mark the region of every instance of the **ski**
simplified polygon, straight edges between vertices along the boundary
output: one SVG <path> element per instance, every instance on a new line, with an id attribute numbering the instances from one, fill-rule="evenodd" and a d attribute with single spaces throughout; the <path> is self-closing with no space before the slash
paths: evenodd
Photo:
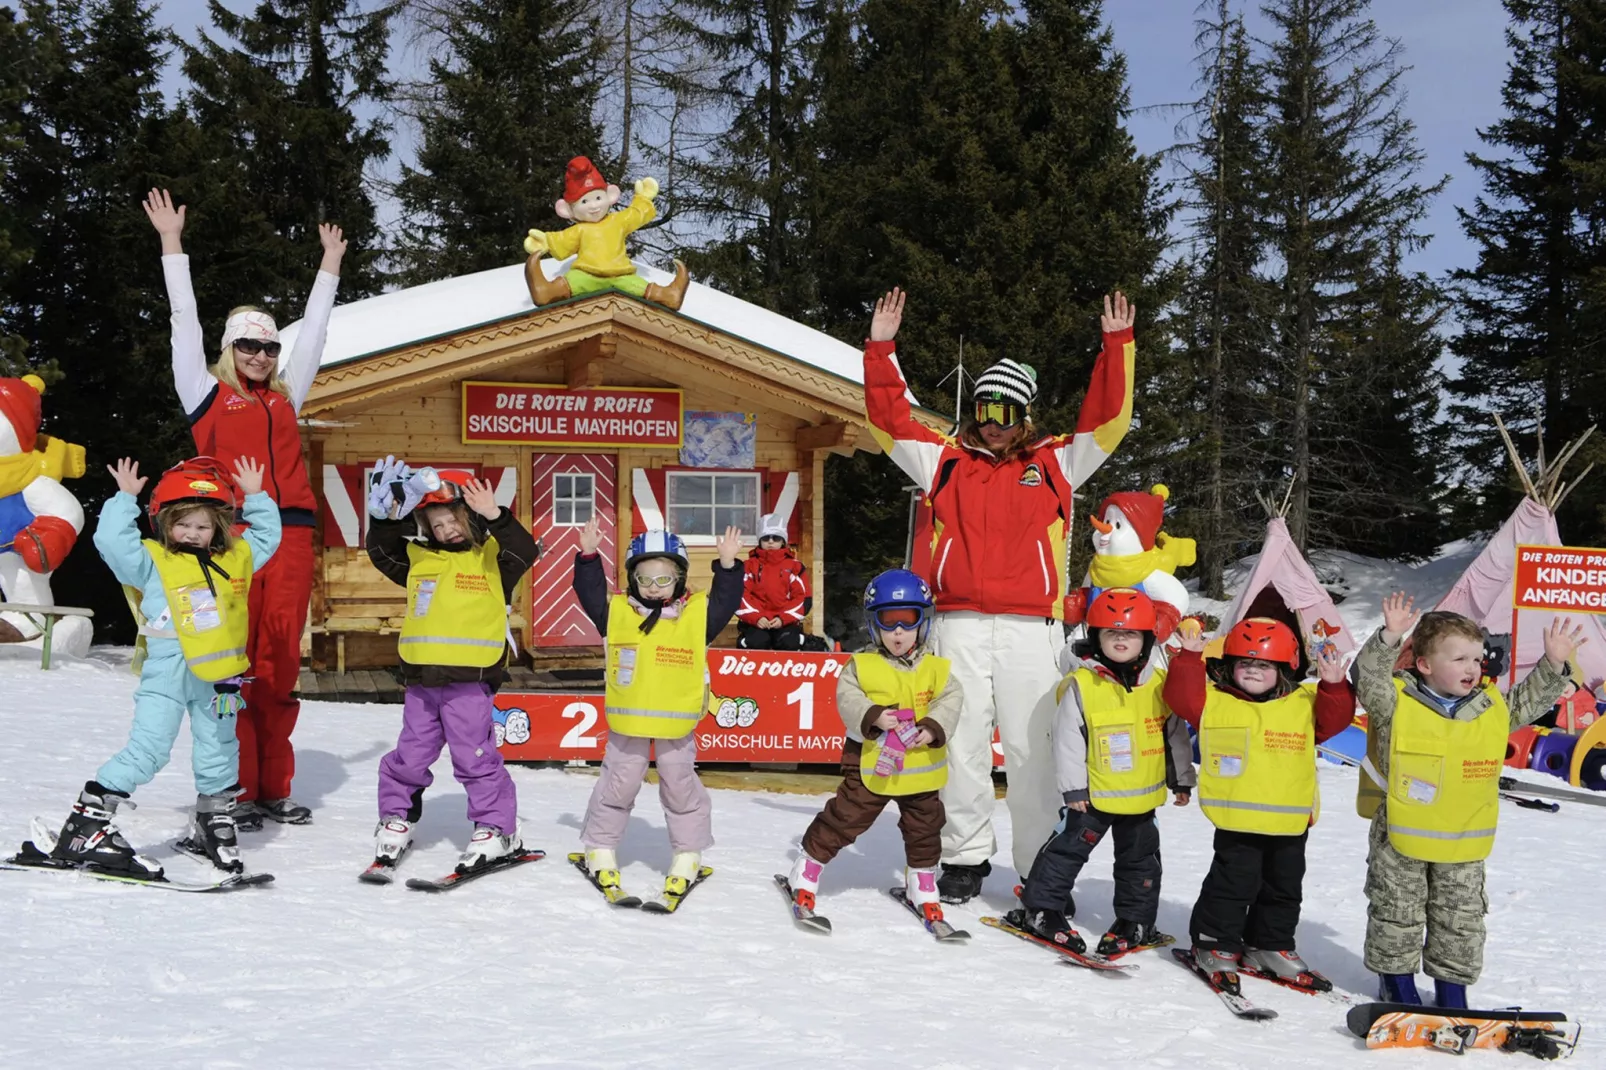
<path id="1" fill-rule="evenodd" d="M 1240 964 L 1238 974 L 1279 985 L 1286 988 L 1348 1006 L 1352 1006 L 1359 1002 L 1359 998 L 1349 993 L 1335 989 L 1330 980 L 1312 970 L 1308 974 L 1314 983 L 1301 983 L 1296 979 L 1289 979 L 1255 969 L 1246 965 Z"/>
<path id="2" fill-rule="evenodd" d="M 600 892 L 611 905 L 622 908 L 636 908 L 642 906 L 642 901 L 639 897 L 625 894 L 620 887 L 609 888 L 602 886 L 586 865 L 584 852 L 568 853 L 568 859 L 586 878 L 589 883 Z"/>
<path id="3" fill-rule="evenodd" d="M 410 845 L 395 859 L 376 857 L 358 876 L 359 882 L 382 886 L 392 884 L 400 864 L 407 856 L 411 849 Z"/>
<path id="4" fill-rule="evenodd" d="M 1512 802 L 1520 807 L 1554 813 L 1559 812 L 1560 804 L 1556 802 L 1548 802 L 1535 798 L 1528 798 L 1502 791 L 1498 796 L 1503 799 Z"/>
<path id="5" fill-rule="evenodd" d="M 665 891 L 660 898 L 642 902 L 640 908 L 644 913 L 661 914 L 673 914 L 693 890 L 714 873 L 711 867 L 701 866 L 696 876 L 688 885 L 685 891 L 679 895 L 672 895 Z"/>
<path id="6" fill-rule="evenodd" d="M 1176 941 L 1176 937 L 1166 934 L 1162 934 L 1162 939 L 1152 943 L 1141 944 L 1108 954 L 1099 955 L 1095 951 L 1095 955 L 1109 962 L 1114 962 L 1134 954 L 1148 950 L 1153 950 L 1173 945 Z"/>
<path id="7" fill-rule="evenodd" d="M 1364 1038 L 1368 1048 L 1434 1048 L 1460 1054 L 1473 1047 L 1529 1054 L 1548 1060 L 1571 1054 L 1576 1049 L 1580 1028 L 1558 1012 L 1532 1012 L 1519 1009 L 1444 1011 L 1438 1008 L 1394 1003 L 1368 1003 L 1351 1008 L 1346 1017 L 1346 1025 L 1354 1035 Z"/>
<path id="8" fill-rule="evenodd" d="M 1228 991 L 1213 982 L 1208 972 L 1198 965 L 1194 959 L 1191 949 L 1173 948 L 1172 953 L 1174 958 L 1215 992 L 1229 1010 L 1240 1019 L 1257 1021 L 1270 1020 L 1277 1017 L 1277 1012 L 1268 1008 L 1259 1008 L 1242 995 Z"/>
<path id="9" fill-rule="evenodd" d="M 446 892 L 484 876 L 520 866 L 527 863 L 539 861 L 545 857 L 545 852 L 540 850 L 522 850 L 497 859 L 482 867 L 465 872 L 455 871 L 437 880 L 418 878 L 409 879 L 405 885 L 409 889 L 433 893 Z"/>
<path id="10" fill-rule="evenodd" d="M 777 873 L 774 878 L 777 885 L 786 897 L 795 923 L 799 929 L 829 935 L 833 929 L 829 919 L 797 904 L 794 900 L 788 877 Z"/>
<path id="11" fill-rule="evenodd" d="M 980 919 L 982 923 L 1043 947 L 1062 956 L 1067 963 L 1102 972 L 1135 972 L 1140 968 L 1134 964 L 1118 964 L 1111 958 L 1080 952 L 1055 944 L 1028 931 L 1011 921 L 1010 915 L 1003 917 L 985 916 Z"/>
<path id="12" fill-rule="evenodd" d="M 0 869 L 77 875 L 89 879 L 119 884 L 148 886 L 168 891 L 191 893 L 216 893 L 269 884 L 275 879 L 272 873 L 234 874 L 213 883 L 191 883 L 172 880 L 168 877 L 144 878 L 94 869 L 46 857 L 47 861 L 27 860 L 20 854 L 0 862 Z"/>
<path id="13" fill-rule="evenodd" d="M 946 920 L 928 923 L 920 909 L 908 898 L 906 888 L 902 886 L 895 886 L 888 889 L 889 894 L 917 917 L 938 942 L 952 942 L 967 941 L 971 938 L 968 932 L 956 929 Z"/>
<path id="14" fill-rule="evenodd" d="M 1498 779 L 1498 790 L 1512 792 L 1519 790 L 1538 796 L 1597 806 L 1606 806 L 1606 793 L 1593 792 L 1587 789 L 1569 790 L 1555 788 L 1503 776 Z"/>

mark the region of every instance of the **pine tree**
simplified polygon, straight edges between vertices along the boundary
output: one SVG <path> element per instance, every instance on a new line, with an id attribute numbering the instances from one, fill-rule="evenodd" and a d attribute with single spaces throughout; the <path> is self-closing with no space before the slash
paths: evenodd
<path id="1" fill-rule="evenodd" d="M 362 121 L 355 112 L 388 101 L 392 91 L 387 68 L 389 26 L 400 5 L 390 2 L 366 11 L 358 0 L 261 0 L 249 15 L 234 14 L 218 0 L 208 0 L 212 23 L 233 45 L 203 37 L 198 46 L 181 43 L 184 73 L 192 85 L 184 102 L 198 129 L 192 151 L 207 154 L 194 184 L 176 183 L 174 193 L 205 189 L 206 204 L 197 204 L 185 238 L 201 257 L 233 257 L 233 295 L 214 305 L 197 291 L 204 315 L 222 316 L 230 305 L 246 301 L 263 304 L 283 322 L 298 317 L 317 270 L 317 225 L 326 221 L 340 225 L 351 247 L 342 266 L 341 295 L 346 299 L 373 295 L 383 287 L 381 234 L 365 173 L 389 155 L 388 127 L 381 119 Z"/>
<path id="2" fill-rule="evenodd" d="M 0 7 L 0 189 L 4 189 L 13 162 L 23 146 L 21 134 L 24 120 L 24 107 L 31 81 L 32 56 L 24 33 L 17 23 L 15 10 Z M 26 228 L 26 220 L 19 215 L 14 204 L 8 199 L 0 201 L 0 292 L 8 292 L 16 273 L 29 260 L 29 250 L 18 242 Z M 0 333 L 0 376 L 19 376 L 27 369 L 24 360 L 27 340 L 16 334 Z"/>
<path id="3" fill-rule="evenodd" d="M 1484 185 L 1470 209 L 1459 210 L 1463 230 L 1479 249 L 1477 267 L 1455 272 L 1462 330 L 1451 346 L 1463 363 L 1450 388 L 1460 399 L 1452 408 L 1460 443 L 1469 456 L 1470 487 L 1478 493 L 1463 517 L 1470 527 L 1487 529 L 1504 521 L 1523 491 L 1514 485 L 1490 413 L 1501 414 L 1515 431 L 1538 432 L 1547 453 L 1606 418 L 1606 260 L 1606 60 L 1606 4 L 1598 0 L 1505 0 L 1511 58 L 1503 90 L 1504 116 L 1479 134 L 1491 153 L 1468 156 Z M 1568 496 L 1560 523 L 1570 540 L 1593 546 L 1606 537 L 1598 474 L 1584 492 Z M 1584 460 L 1606 459 L 1606 450 L 1595 449 Z"/>
<path id="4" fill-rule="evenodd" d="M 439 44 L 416 116 L 422 132 L 416 167 L 406 167 L 397 191 L 408 221 L 399 252 L 403 283 L 410 284 L 506 265 L 522 259 L 521 243 L 528 228 L 553 229 L 566 225 L 554 213 L 568 159 L 579 154 L 591 157 L 615 184 L 627 184 L 600 145 L 601 128 L 595 117 L 599 81 L 597 67 L 605 44 L 591 3 L 586 0 L 464 0 L 430 6 L 424 15 L 427 31 Z"/>

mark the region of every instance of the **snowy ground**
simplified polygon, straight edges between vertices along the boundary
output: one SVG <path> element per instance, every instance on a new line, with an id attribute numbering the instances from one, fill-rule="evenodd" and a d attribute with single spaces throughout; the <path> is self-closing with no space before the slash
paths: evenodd
<path id="1" fill-rule="evenodd" d="M 393 743 L 400 707 L 305 704 L 298 733 L 297 797 L 317 811 L 314 825 L 246 836 L 248 865 L 278 874 L 272 888 L 194 897 L 38 873 L 0 872 L 1 994 L 5 1066 L 180 1068 L 511 1066 L 706 1067 L 1188 1067 L 1438 1066 L 1451 1058 L 1433 1053 L 1369 1053 L 1344 1031 L 1341 1006 L 1250 980 L 1247 993 L 1282 1016 L 1268 1025 L 1235 1021 L 1200 983 L 1161 954 L 1144 953 L 1135 976 L 1090 974 L 978 923 L 979 915 L 1005 910 L 1015 874 L 996 860 L 983 903 L 949 910 L 975 937 L 968 946 L 938 946 L 885 893 L 902 865 L 898 834 L 889 816 L 828 869 L 821 906 L 838 928 L 828 939 L 795 931 L 770 876 L 789 867 L 799 835 L 825 798 L 715 790 L 717 846 L 705 857 L 718 873 L 673 917 L 611 911 L 567 864 L 592 778 L 560 771 L 516 770 L 526 843 L 547 849 L 549 860 L 439 897 L 355 882 L 370 849 L 377 760 Z M 1476 1003 L 1562 1007 L 1587 1023 L 1606 1021 L 1606 919 L 1590 908 L 1606 878 L 1598 808 L 1568 805 L 1555 815 L 1507 807 L 1490 869 L 1488 964 Z M 134 683 L 123 651 L 102 651 L 45 675 L 21 652 L 0 650 L 0 837 L 8 847 L 23 838 L 33 813 L 59 822 L 77 789 L 125 738 Z M 1301 950 L 1343 988 L 1371 990 L 1362 964 L 1364 825 L 1353 813 L 1354 771 L 1322 766 L 1326 813 L 1311 838 Z M 1209 860 L 1210 829 L 1196 807 L 1161 811 L 1166 874 L 1160 926 L 1180 935 Z M 169 849 L 193 800 L 186 740 L 168 769 L 143 791 L 126 825 L 132 840 L 183 869 Z M 464 796 L 442 761 L 409 872 L 433 876 L 448 870 L 465 835 Z M 624 845 L 627 886 L 644 892 L 656 886 L 670 854 L 653 788 L 646 788 Z M 1109 848 L 1101 848 L 1079 885 L 1082 929 L 1096 935 L 1110 919 Z M 1599 1049 L 1584 1049 L 1574 1065 L 1606 1066 Z M 1474 1053 L 1478 1065 L 1518 1056 Z"/>

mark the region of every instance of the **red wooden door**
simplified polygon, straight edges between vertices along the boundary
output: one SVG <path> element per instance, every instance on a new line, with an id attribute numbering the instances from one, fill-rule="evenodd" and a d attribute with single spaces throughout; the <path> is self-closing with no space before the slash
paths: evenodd
<path id="1" fill-rule="evenodd" d="M 535 454 L 532 459 L 532 514 L 535 530 L 542 535 L 546 551 L 531 573 L 531 645 L 541 647 L 600 645 L 602 640 L 582 610 L 572 591 L 572 559 L 579 550 L 579 533 L 594 511 L 600 522 L 602 541 L 599 551 L 612 589 L 617 558 L 615 542 L 617 458 L 612 454 L 567 454 Z"/>

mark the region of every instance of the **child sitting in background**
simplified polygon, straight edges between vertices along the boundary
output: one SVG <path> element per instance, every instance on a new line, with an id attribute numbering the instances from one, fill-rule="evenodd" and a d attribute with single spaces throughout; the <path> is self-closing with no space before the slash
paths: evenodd
<path id="1" fill-rule="evenodd" d="M 804 643 L 802 623 L 810 593 L 806 568 L 788 545 L 785 522 L 779 517 L 771 514 L 761 517 L 758 544 L 750 553 L 744 567 L 744 586 L 742 603 L 737 612 L 739 645 L 745 649 L 802 650 Z"/>

